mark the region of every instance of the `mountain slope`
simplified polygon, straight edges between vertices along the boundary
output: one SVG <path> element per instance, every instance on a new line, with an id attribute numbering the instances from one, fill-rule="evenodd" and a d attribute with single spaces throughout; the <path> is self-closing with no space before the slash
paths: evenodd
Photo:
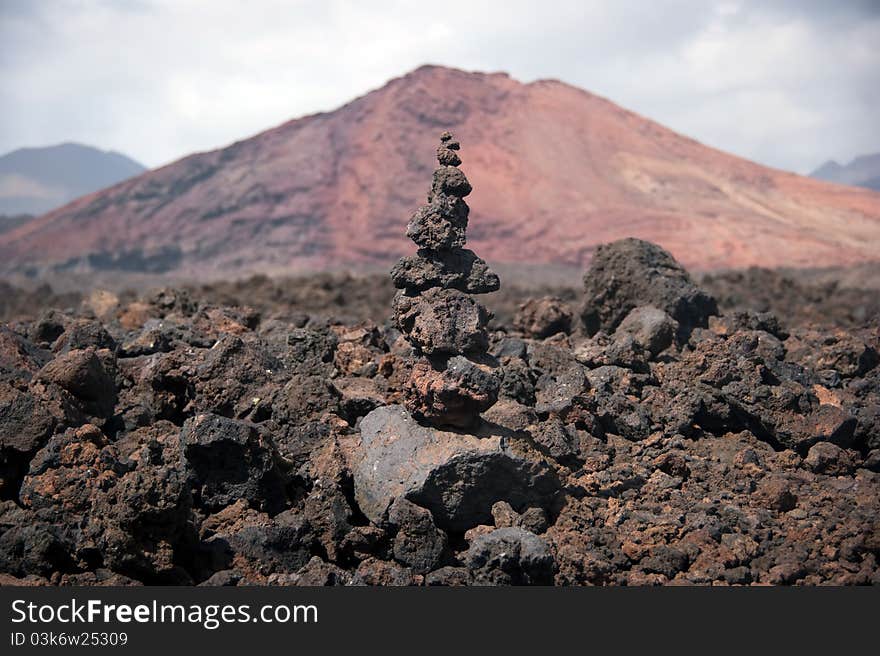
<path id="1" fill-rule="evenodd" d="M 844 166 L 831 159 L 809 175 L 817 179 L 843 184 L 865 187 L 880 192 L 880 153 L 859 156 Z"/>
<path id="2" fill-rule="evenodd" d="M 66 143 L 50 147 L 18 149 L 0 157 L 0 214 L 12 215 L 25 213 L 42 214 L 80 196 L 93 192 L 139 174 L 146 170 L 143 166 L 122 154 L 110 151 L 105 152 L 91 147 L 72 143 Z"/>
<path id="3" fill-rule="evenodd" d="M 463 169 L 472 181 L 470 243 L 488 261 L 585 265 L 597 243 L 632 235 L 661 243 L 688 266 L 705 269 L 749 265 L 817 266 L 858 262 L 875 258 L 880 240 L 880 193 L 838 186 L 763 167 L 704 146 L 580 89 L 553 80 L 522 84 L 503 74 L 484 74 L 424 66 L 332 112 L 303 117 L 217 151 L 193 155 L 77 201 L 0 236 L 0 268 L 7 270 L 147 270 L 201 276 L 387 264 L 413 248 L 404 237 L 405 225 L 429 188 L 437 135 L 450 128 L 462 142 Z"/>

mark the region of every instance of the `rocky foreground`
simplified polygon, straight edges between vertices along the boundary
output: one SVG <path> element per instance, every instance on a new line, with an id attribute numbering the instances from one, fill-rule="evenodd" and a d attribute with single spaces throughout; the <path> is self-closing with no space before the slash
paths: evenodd
<path id="1" fill-rule="evenodd" d="M 663 251 L 644 242 L 625 240 L 600 249 L 578 298 L 535 297 L 509 315 L 501 311 L 485 331 L 499 398 L 471 428 L 429 426 L 406 411 L 407 391 L 418 356 L 395 324 L 309 314 L 282 295 L 238 294 L 261 309 L 216 302 L 224 293 L 166 289 L 139 297 L 96 296 L 67 310 L 35 310 L 36 316 L 0 326 L 0 581 L 7 584 L 341 584 L 438 585 L 481 584 L 867 584 L 880 582 L 880 377 L 877 315 L 870 314 L 844 329 L 810 323 L 793 314 L 725 310 Z M 725 300 L 737 295 L 727 278 Z M 327 297 L 350 293 L 327 286 Z"/>

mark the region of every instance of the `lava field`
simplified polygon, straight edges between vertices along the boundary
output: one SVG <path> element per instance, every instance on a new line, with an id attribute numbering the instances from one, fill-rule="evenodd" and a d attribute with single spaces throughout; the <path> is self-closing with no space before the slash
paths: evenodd
<path id="1" fill-rule="evenodd" d="M 63 296 L 5 288 L 0 329 L 0 583 L 11 585 L 631 585 L 880 584 L 880 325 L 876 295 L 795 281 L 770 271 L 731 272 L 695 280 L 664 249 L 630 238 L 599 247 L 581 286 L 546 294 L 508 290 L 474 253 L 461 249 L 467 216 L 456 202 L 470 187 L 452 170 L 458 159 L 449 136 L 429 203 L 409 231 L 422 250 L 394 268 L 395 300 L 387 278 L 318 277 L 284 281 L 263 279 L 115 295 L 108 292 Z M 460 233 L 439 233 L 444 212 L 458 213 Z M 474 292 L 487 292 L 486 308 L 471 298 Z"/>

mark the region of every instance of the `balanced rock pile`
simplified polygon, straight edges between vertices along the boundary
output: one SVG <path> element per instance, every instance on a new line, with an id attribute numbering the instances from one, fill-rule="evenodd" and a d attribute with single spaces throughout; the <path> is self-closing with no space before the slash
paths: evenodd
<path id="1" fill-rule="evenodd" d="M 460 168 L 459 144 L 450 133 L 444 131 L 436 154 L 440 165 L 434 172 L 428 203 L 417 210 L 408 226 L 407 234 L 419 248 L 416 255 L 402 258 L 390 272 L 394 285 L 400 290 L 394 298 L 395 321 L 418 355 L 404 392 L 406 407 L 416 417 L 438 426 L 468 427 L 497 400 L 499 383 L 494 371 L 495 363 L 487 356 L 488 340 L 486 325 L 492 315 L 470 295 L 496 291 L 500 285 L 498 276 L 473 252 L 464 248 L 469 209 L 463 198 L 471 192 L 471 185 Z"/>
<path id="2" fill-rule="evenodd" d="M 543 517 L 560 490 L 560 481 L 549 463 L 535 448 L 479 418 L 499 399 L 500 379 L 498 363 L 487 353 L 489 342 L 486 327 L 491 314 L 470 295 L 498 290 L 499 280 L 482 259 L 463 247 L 469 210 L 463 199 L 472 187 L 459 169 L 458 142 L 446 131 L 437 152 L 440 165 L 435 171 L 427 204 L 416 210 L 406 234 L 420 247 L 416 255 L 400 259 L 390 276 L 398 289 L 393 306 L 397 326 L 411 344 L 415 359 L 402 391 L 405 405 L 386 405 L 375 409 L 360 421 L 360 443 L 351 463 L 355 495 L 359 508 L 373 524 L 407 533 L 399 518 L 429 511 L 430 520 L 438 529 L 460 535 L 474 527 L 492 522 L 492 505 L 502 501 L 518 511 L 531 510 Z"/>

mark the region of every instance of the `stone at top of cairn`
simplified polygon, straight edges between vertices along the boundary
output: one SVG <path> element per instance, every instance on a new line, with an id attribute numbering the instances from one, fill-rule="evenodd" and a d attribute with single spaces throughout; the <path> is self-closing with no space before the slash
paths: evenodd
<path id="1" fill-rule="evenodd" d="M 461 163 L 461 159 L 455 151 L 460 150 L 460 145 L 458 141 L 454 140 L 453 135 L 447 131 L 442 133 L 440 138 L 441 142 L 437 149 L 437 158 L 440 165 L 458 167 Z"/>

